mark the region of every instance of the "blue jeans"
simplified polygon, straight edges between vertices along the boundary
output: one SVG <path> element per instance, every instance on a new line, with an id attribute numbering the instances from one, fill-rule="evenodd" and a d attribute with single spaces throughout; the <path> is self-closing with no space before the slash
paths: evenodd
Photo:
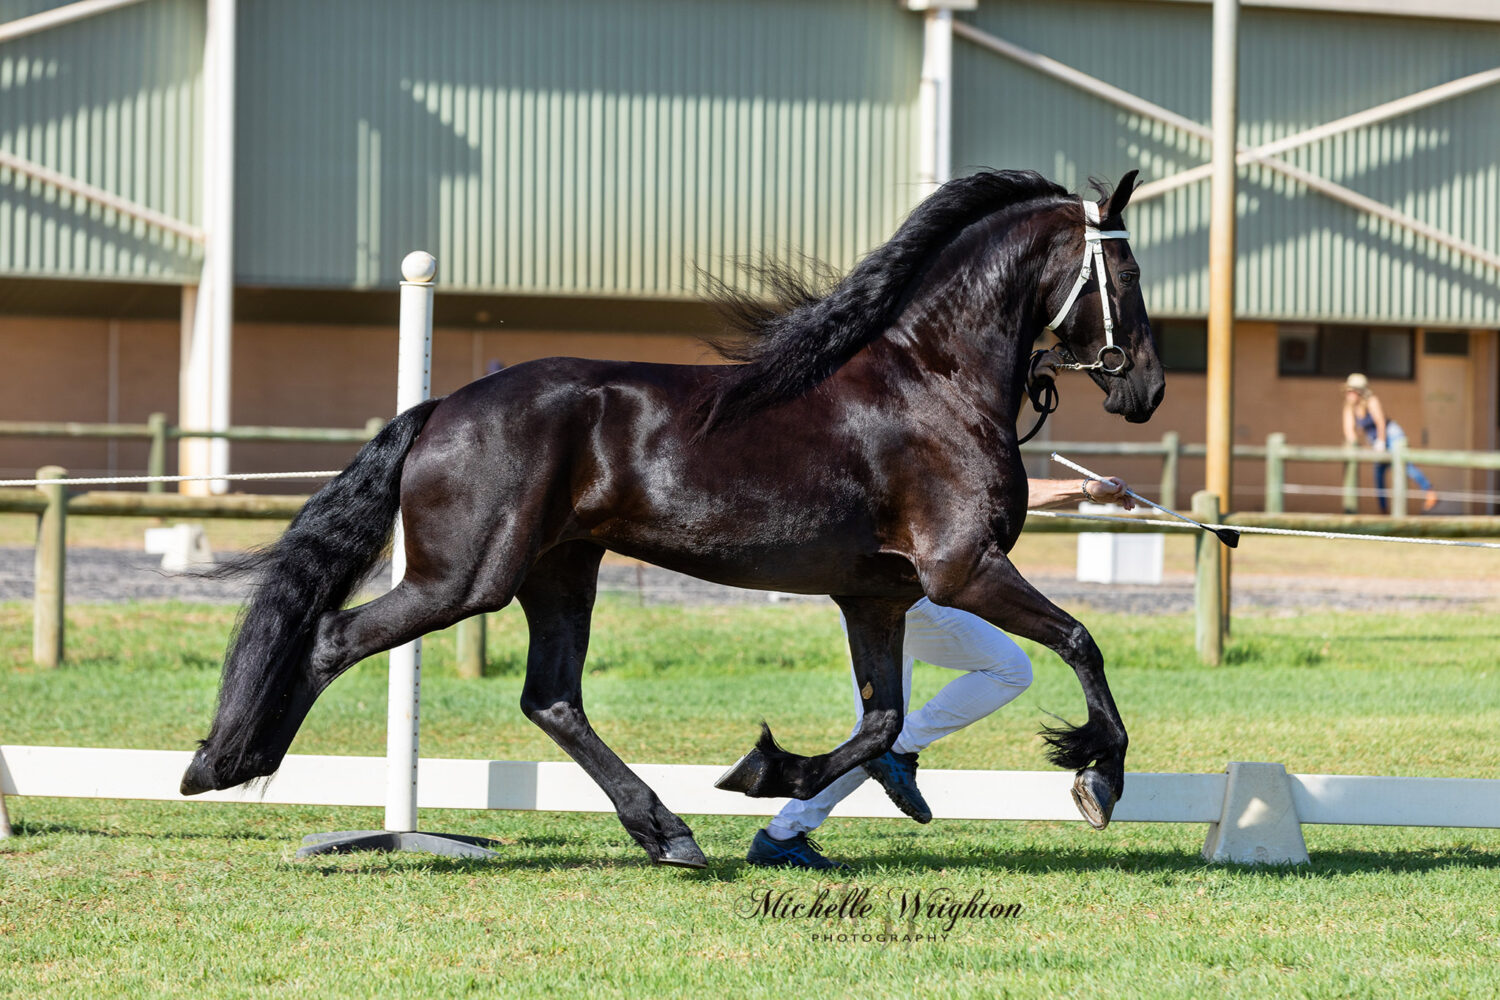
<path id="1" fill-rule="evenodd" d="M 1374 466 L 1374 477 L 1379 509 L 1382 514 L 1388 513 L 1387 478 L 1391 467 L 1391 463 L 1381 463 Z M 1407 475 L 1411 482 L 1423 491 L 1431 491 L 1432 484 L 1418 466 L 1409 462 L 1406 465 Z M 1387 448 L 1394 448 L 1398 442 L 1404 444 L 1406 440 L 1405 434 L 1398 429 L 1392 434 L 1392 427 L 1388 426 Z"/>

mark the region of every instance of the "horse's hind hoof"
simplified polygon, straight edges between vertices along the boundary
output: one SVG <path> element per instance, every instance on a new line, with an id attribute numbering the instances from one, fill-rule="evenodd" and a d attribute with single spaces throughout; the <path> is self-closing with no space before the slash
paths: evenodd
<path id="1" fill-rule="evenodd" d="M 1109 823 L 1116 800 L 1109 786 L 1108 780 L 1095 769 L 1085 769 L 1077 772 L 1071 791 L 1073 800 L 1083 816 L 1095 830 L 1104 830 Z"/>
<path id="2" fill-rule="evenodd" d="M 659 864 L 684 868 L 703 869 L 707 867 L 707 860 L 691 836 L 680 836 L 668 840 L 664 846 L 660 855 L 654 859 Z"/>
<path id="3" fill-rule="evenodd" d="M 752 797 L 769 797 L 769 793 L 760 792 L 761 788 L 769 778 L 770 763 L 766 754 L 757 746 L 747 753 L 715 782 L 715 787 L 723 790 L 739 792 Z"/>

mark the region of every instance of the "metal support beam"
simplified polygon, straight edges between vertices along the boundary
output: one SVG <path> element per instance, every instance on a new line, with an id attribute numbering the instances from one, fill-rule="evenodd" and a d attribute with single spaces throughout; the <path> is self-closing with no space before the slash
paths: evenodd
<path id="1" fill-rule="evenodd" d="M 206 238 L 203 230 L 143 205 L 68 176 L 9 152 L 0 151 L 0 167 L 34 179 L 128 217 L 134 218 L 199 244 L 204 243 Z"/>
<path id="2" fill-rule="evenodd" d="M 0 44 L 9 41 L 55 27 L 92 17 L 106 12 L 138 3 L 143 0 L 82 0 L 11 21 L 0 25 Z"/>
<path id="3" fill-rule="evenodd" d="M 954 33 L 981 46 L 1141 116 L 1165 123 L 1206 142 L 1212 142 L 1212 129 L 1064 64 L 989 34 L 964 22 L 954 22 Z M 1276 171 L 1332 199 L 1407 230 L 1500 271 L 1500 255 L 1458 238 L 1345 187 L 1312 174 L 1274 156 L 1257 155 L 1253 161 L 1256 165 Z M 1149 185 L 1143 185 L 1141 197 L 1149 197 Z M 1254 153 L 1249 147 L 1237 147 L 1237 152 Z"/>
<path id="4" fill-rule="evenodd" d="M 1382 122 L 1495 84 L 1500 82 L 1500 67 L 1460 78 L 1252 148 L 1241 148 L 1237 155 L 1237 163 L 1241 166 L 1262 162 L 1270 157 L 1350 131 Z M 1211 164 L 1204 164 L 1142 185 L 1132 193 L 1132 203 L 1156 197 L 1181 187 L 1210 178 L 1213 169 Z"/>

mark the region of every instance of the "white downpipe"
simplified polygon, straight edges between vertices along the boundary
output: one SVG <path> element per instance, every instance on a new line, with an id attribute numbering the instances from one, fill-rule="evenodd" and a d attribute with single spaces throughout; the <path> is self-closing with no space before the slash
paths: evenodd
<path id="1" fill-rule="evenodd" d="M 951 119 L 953 19 L 951 9 L 928 9 L 924 17 L 924 51 L 919 96 L 920 129 L 919 164 L 919 179 L 922 197 L 926 196 L 951 177 Z"/>
<path id="2" fill-rule="evenodd" d="M 420 638 L 390 650 L 388 691 L 387 778 L 385 829 L 392 832 L 415 832 L 417 828 L 417 783 L 419 744 L 420 664 Z M 430 397 L 432 322 L 436 260 L 429 254 L 417 250 L 403 259 L 400 292 L 400 326 L 398 352 L 397 414 Z M 398 585 L 404 576 L 406 564 L 402 518 L 398 513 L 392 549 L 392 587 Z"/>
<path id="3" fill-rule="evenodd" d="M 205 72 L 211 83 L 205 117 L 205 181 L 208 246 L 204 265 L 211 290 L 208 307 L 211 370 L 209 428 L 216 431 L 227 430 L 231 423 L 233 312 L 234 173 L 236 0 L 208 0 L 209 59 Z M 210 473 L 217 476 L 229 473 L 230 448 L 227 439 L 215 438 L 210 445 Z M 211 484 L 212 493 L 225 493 L 229 483 L 218 479 Z"/>

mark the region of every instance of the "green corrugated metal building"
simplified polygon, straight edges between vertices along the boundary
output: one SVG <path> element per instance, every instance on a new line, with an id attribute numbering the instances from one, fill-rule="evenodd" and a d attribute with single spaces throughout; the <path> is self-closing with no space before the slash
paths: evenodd
<path id="1" fill-rule="evenodd" d="M 682 333 L 710 321 L 695 303 L 710 273 L 736 282 L 742 260 L 805 254 L 844 268 L 886 237 L 923 192 L 925 13 L 893 0 L 594 0 L 397 3 L 392 0 L 239 0 L 234 21 L 235 422 L 354 423 L 386 409 L 383 343 L 402 254 L 423 247 L 440 258 L 440 385 L 544 351 L 696 358 Z M 1268 337 L 1271 371 L 1247 392 L 1289 392 L 1345 363 L 1385 359 L 1379 327 L 1409 331 L 1408 361 L 1387 376 L 1412 385 L 1407 407 L 1422 406 L 1428 330 L 1465 335 L 1465 446 L 1494 447 L 1500 269 L 1253 165 L 1240 169 L 1238 309 L 1249 338 Z M 949 155 L 954 173 L 980 166 L 1033 167 L 1074 188 L 1136 168 L 1153 181 L 1207 161 L 1207 142 L 975 43 L 965 25 L 1206 125 L 1209 99 L 1209 4 L 1195 0 L 982 0 L 955 14 Z M 203 245 L 0 166 L 0 338 L 35 365 L 2 394 L 5 418 L 137 419 L 140 406 L 171 411 L 189 388 L 182 343 Z M 206 0 L 139 0 L 90 18 L 0 43 L 0 150 L 204 229 L 205 140 L 216 105 L 205 77 Z M 1240 141 L 1251 147 L 1500 65 L 1500 22 L 1468 0 L 1366 0 L 1357 14 L 1314 0 L 1259 0 L 1241 14 Z M 1290 163 L 1500 258 L 1500 86 L 1486 86 L 1279 154 Z M 1198 181 L 1132 207 L 1130 219 L 1152 314 L 1168 319 L 1182 390 L 1192 393 L 1195 327 L 1206 299 L 1207 184 Z M 334 358 L 363 372 L 336 406 L 275 384 L 290 366 L 269 351 L 306 351 L 296 365 L 329 381 Z M 0 0 L 0 23 L 63 7 L 38 0 Z M 105 393 L 56 385 L 79 367 L 101 369 Z M 31 452 L 0 440 L 0 467 L 25 468 Z M 1196 440 L 1192 405 L 1171 418 Z"/>

